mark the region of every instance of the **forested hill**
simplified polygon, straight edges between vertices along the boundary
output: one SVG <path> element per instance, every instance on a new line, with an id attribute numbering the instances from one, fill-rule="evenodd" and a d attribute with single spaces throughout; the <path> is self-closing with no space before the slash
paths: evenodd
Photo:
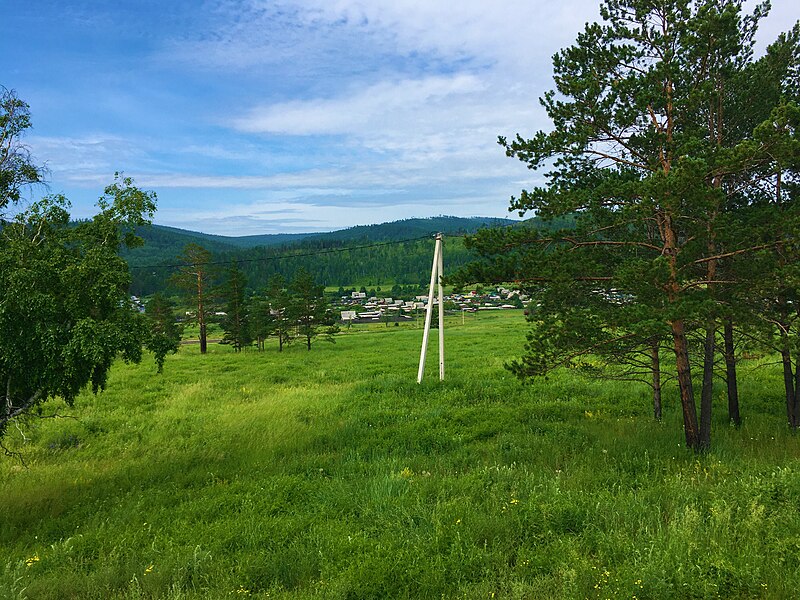
<path id="1" fill-rule="evenodd" d="M 211 252 L 215 262 L 238 262 L 247 275 L 251 288 L 262 287 L 273 273 L 280 273 L 289 279 L 301 265 L 313 273 L 319 282 L 329 285 L 382 285 L 386 283 L 416 284 L 429 279 L 433 244 L 432 239 L 317 255 L 319 250 L 328 250 L 418 238 L 441 232 L 448 236 L 446 262 L 452 269 L 467 263 L 471 257 L 457 236 L 474 232 L 481 228 L 511 225 L 517 222 L 508 219 L 444 217 L 410 219 L 374 225 L 358 226 L 328 233 L 280 234 L 232 237 L 212 235 L 155 225 L 138 229 L 137 233 L 145 240 L 145 246 L 123 253 L 131 268 L 133 277 L 132 294 L 145 295 L 168 288 L 168 277 L 174 270 L 165 266 L 175 264 L 185 245 L 191 243 L 199 244 Z M 304 255 L 281 258 L 287 255 Z"/>

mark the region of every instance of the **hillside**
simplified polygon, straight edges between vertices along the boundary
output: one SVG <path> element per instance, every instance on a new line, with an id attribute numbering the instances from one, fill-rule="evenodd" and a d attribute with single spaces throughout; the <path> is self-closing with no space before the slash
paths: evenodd
<path id="1" fill-rule="evenodd" d="M 146 295 L 167 287 L 171 269 L 163 266 L 174 265 L 185 244 L 196 243 L 211 251 L 215 262 L 239 262 L 248 276 L 251 288 L 262 287 L 273 273 L 280 273 L 289 279 L 300 266 L 313 272 L 319 281 L 328 285 L 380 285 L 387 282 L 413 284 L 425 281 L 429 276 L 433 240 L 423 240 L 400 245 L 389 245 L 376 248 L 315 256 L 309 256 L 318 251 L 421 238 L 441 232 L 448 236 L 458 236 L 474 232 L 483 227 L 505 226 L 518 223 L 512 220 L 480 217 L 467 218 L 442 216 L 425 219 L 411 219 L 366 226 L 358 226 L 328 233 L 279 234 L 233 237 L 211 235 L 156 225 L 138 229 L 137 233 L 145 240 L 145 246 L 123 253 L 133 272 L 132 293 Z M 447 263 L 452 268 L 465 264 L 471 259 L 458 238 L 448 241 Z M 299 258 L 276 258 L 296 254 L 307 255 Z"/>
<path id="2" fill-rule="evenodd" d="M 250 248 L 264 246 L 290 245 L 303 240 L 328 241 L 385 241 L 406 239 L 441 232 L 449 235 L 471 233 L 482 227 L 492 227 L 510 225 L 518 222 L 510 219 L 479 217 L 466 218 L 449 216 L 426 218 L 415 218 L 370 225 L 361 225 L 325 233 L 266 234 L 239 236 L 226 236 L 210 234 L 161 225 L 137 228 L 137 234 L 144 239 L 148 247 L 177 255 L 187 243 L 198 243 L 213 252 L 228 251 L 237 248 Z M 143 249 L 138 249 L 128 254 L 133 259 L 139 259 Z"/>

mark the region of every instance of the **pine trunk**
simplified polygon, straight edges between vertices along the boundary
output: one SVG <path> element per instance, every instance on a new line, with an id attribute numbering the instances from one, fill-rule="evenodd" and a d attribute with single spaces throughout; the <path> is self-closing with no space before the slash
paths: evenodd
<path id="1" fill-rule="evenodd" d="M 724 352 L 726 367 L 726 375 L 728 406 L 728 412 L 729 422 L 738 428 L 741 424 L 741 419 L 739 407 L 738 387 L 736 365 L 735 350 L 733 334 L 733 324 L 731 318 L 726 318 L 724 322 Z"/>
<path id="2" fill-rule="evenodd" d="M 659 343 L 657 341 L 652 344 L 650 351 L 651 355 L 651 364 L 653 383 L 653 402 L 654 418 L 660 421 L 662 418 L 662 396 L 660 370 Z"/>
<path id="3" fill-rule="evenodd" d="M 791 412 L 793 419 L 791 422 L 792 429 L 796 430 L 800 424 L 800 366 L 798 363 L 797 358 L 795 358 L 795 380 L 793 401 L 792 403 Z"/>
<path id="4" fill-rule="evenodd" d="M 207 351 L 207 338 L 206 325 L 204 321 L 201 321 L 200 326 L 200 331 L 199 335 L 200 343 L 200 350 L 201 354 L 205 354 Z"/>
<path id="5" fill-rule="evenodd" d="M 714 321 L 712 319 L 707 325 L 704 347 L 703 380 L 701 394 L 700 423 L 700 449 L 704 451 L 710 449 L 711 437 L 712 407 L 713 399 L 713 378 L 716 336 L 716 330 Z"/>
<path id="6" fill-rule="evenodd" d="M 795 402 L 796 395 L 795 390 L 795 376 L 793 369 L 790 352 L 788 348 L 788 341 L 784 337 L 784 342 L 782 346 L 781 354 L 783 369 L 785 393 L 786 402 L 787 418 L 788 425 L 793 429 L 796 429 L 797 425 Z"/>
<path id="7" fill-rule="evenodd" d="M 688 343 L 686 338 L 684 322 L 680 319 L 672 322 L 671 326 L 676 360 L 676 366 L 684 423 L 685 438 L 687 447 L 694 450 L 699 450 L 698 423 L 689 362 Z"/>
<path id="8" fill-rule="evenodd" d="M 207 351 L 207 336 L 205 318 L 205 313 L 203 301 L 204 296 L 203 293 L 203 283 L 202 274 L 199 270 L 196 275 L 197 277 L 197 281 L 198 321 L 200 333 L 199 335 L 200 339 L 200 350 L 201 354 L 205 354 Z"/>

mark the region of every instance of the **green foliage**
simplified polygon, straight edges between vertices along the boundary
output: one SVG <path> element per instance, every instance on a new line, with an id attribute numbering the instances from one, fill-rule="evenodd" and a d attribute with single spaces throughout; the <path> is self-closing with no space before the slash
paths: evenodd
<path id="1" fill-rule="evenodd" d="M 207 349 L 207 328 L 209 315 L 213 312 L 210 306 L 209 297 L 213 286 L 214 268 L 211 264 L 211 253 L 203 247 L 194 243 L 190 243 L 184 246 L 183 253 L 176 259 L 181 266 L 170 278 L 171 283 L 190 299 L 194 307 L 193 321 L 197 323 L 199 330 L 199 337 L 201 353 L 205 353 Z"/>
<path id="2" fill-rule="evenodd" d="M 290 297 L 288 308 L 288 316 L 296 325 L 297 336 L 305 339 L 307 349 L 311 350 L 313 340 L 321 335 L 324 341 L 335 342 L 333 335 L 338 331 L 333 314 L 329 307 L 324 295 L 324 286 L 317 284 L 310 273 L 301 268 L 290 283 L 289 290 Z"/>
<path id="3" fill-rule="evenodd" d="M 62 196 L 51 196 L 33 204 L 0 231 L 0 381 L 2 386 L 3 408 L 0 414 L 0 436 L 11 422 L 37 409 L 49 398 L 60 396 L 70 405 L 88 383 L 95 392 L 105 386 L 109 370 L 118 354 L 126 361 L 139 362 L 148 327 L 142 316 L 133 310 L 127 291 L 130 281 L 126 262 L 117 255 L 121 244 L 134 241 L 122 232 L 147 221 L 155 211 L 155 195 L 135 188 L 131 180 L 118 175 L 99 202 L 100 212 L 91 220 L 74 227 L 69 226 L 68 203 Z"/>
<path id="4" fill-rule="evenodd" d="M 174 354 L 179 350 L 182 330 L 176 321 L 172 303 L 162 294 L 155 294 L 148 302 L 146 308 L 146 315 L 149 321 L 150 329 L 145 347 L 153 353 L 158 373 L 162 373 L 165 359 L 167 354 Z"/>
<path id="5" fill-rule="evenodd" d="M 220 287 L 218 293 L 222 301 L 225 313 L 221 326 L 224 332 L 222 343 L 231 345 L 237 352 L 250 345 L 252 341 L 246 294 L 247 279 L 237 264 L 233 263 L 227 270 L 224 282 Z"/>
<path id="6" fill-rule="evenodd" d="M 44 172 L 44 168 L 34 164 L 28 149 L 20 140 L 32 125 L 30 117 L 29 105 L 18 98 L 15 92 L 0 86 L 0 212 L 9 205 L 19 201 L 22 189 L 31 185 L 41 182 Z"/>
<path id="7" fill-rule="evenodd" d="M 648 366 L 647 355 L 658 357 L 658 348 L 668 342 L 676 354 L 675 376 L 681 390 L 686 444 L 699 450 L 709 446 L 716 332 L 722 318 L 740 327 L 761 317 L 753 302 L 746 303 L 744 290 L 754 291 L 758 279 L 744 261 L 757 261 L 760 250 L 793 247 L 798 231 L 796 218 L 783 219 L 776 229 L 762 198 L 778 191 L 766 204 L 787 207 L 796 203 L 796 134 L 783 93 L 794 85 L 800 52 L 800 28 L 782 37 L 763 60 L 753 61 L 752 50 L 757 24 L 770 7 L 766 3 L 745 14 L 742 0 L 654 3 L 643 0 L 608 0 L 601 5 L 602 24 L 587 24 L 574 44 L 553 56 L 555 89 L 541 99 L 553 129 L 500 142 L 508 156 L 517 158 L 533 170 L 543 170 L 545 183 L 512 199 L 510 207 L 523 213 L 534 211 L 544 219 L 575 218 L 567 227 L 551 232 L 531 230 L 482 232 L 465 243 L 483 259 L 458 274 L 457 281 L 529 281 L 535 322 L 523 357 L 509 366 L 520 377 L 540 376 L 561 365 L 582 366 L 600 357 L 609 364 L 628 363 L 631 376 L 651 378 L 657 404 L 660 370 L 657 358 Z M 703 379 L 698 422 L 691 371 L 690 338 L 695 332 L 703 336 Z M 726 378 L 735 379 L 735 359 L 727 353 Z M 760 301 L 781 294 L 761 288 Z M 764 95 L 754 93 L 757 85 L 764 85 Z"/>
<path id="8" fill-rule="evenodd" d="M 279 345 L 279 351 L 283 350 L 284 345 L 290 343 L 293 338 L 291 310 L 292 301 L 287 288 L 285 279 L 279 273 L 270 278 L 268 287 L 266 291 L 266 300 L 269 304 L 271 320 L 267 334 L 277 338 Z"/>

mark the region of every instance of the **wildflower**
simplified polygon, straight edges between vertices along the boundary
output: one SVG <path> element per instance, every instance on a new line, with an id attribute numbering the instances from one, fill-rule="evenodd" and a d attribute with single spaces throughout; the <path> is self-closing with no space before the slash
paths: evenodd
<path id="1" fill-rule="evenodd" d="M 245 595 L 250 595 L 250 590 L 249 590 L 243 587 L 245 586 L 240 585 L 240 586 L 236 593 L 238 594 Z"/>
<path id="2" fill-rule="evenodd" d="M 155 565 L 151 564 L 144 570 L 144 575 L 146 575 L 152 572 Z"/>
<path id="3" fill-rule="evenodd" d="M 34 555 L 26 559 L 25 562 L 26 566 L 29 567 L 33 566 L 36 563 L 40 561 L 40 556 L 39 558 L 38 554 L 34 554 Z"/>

